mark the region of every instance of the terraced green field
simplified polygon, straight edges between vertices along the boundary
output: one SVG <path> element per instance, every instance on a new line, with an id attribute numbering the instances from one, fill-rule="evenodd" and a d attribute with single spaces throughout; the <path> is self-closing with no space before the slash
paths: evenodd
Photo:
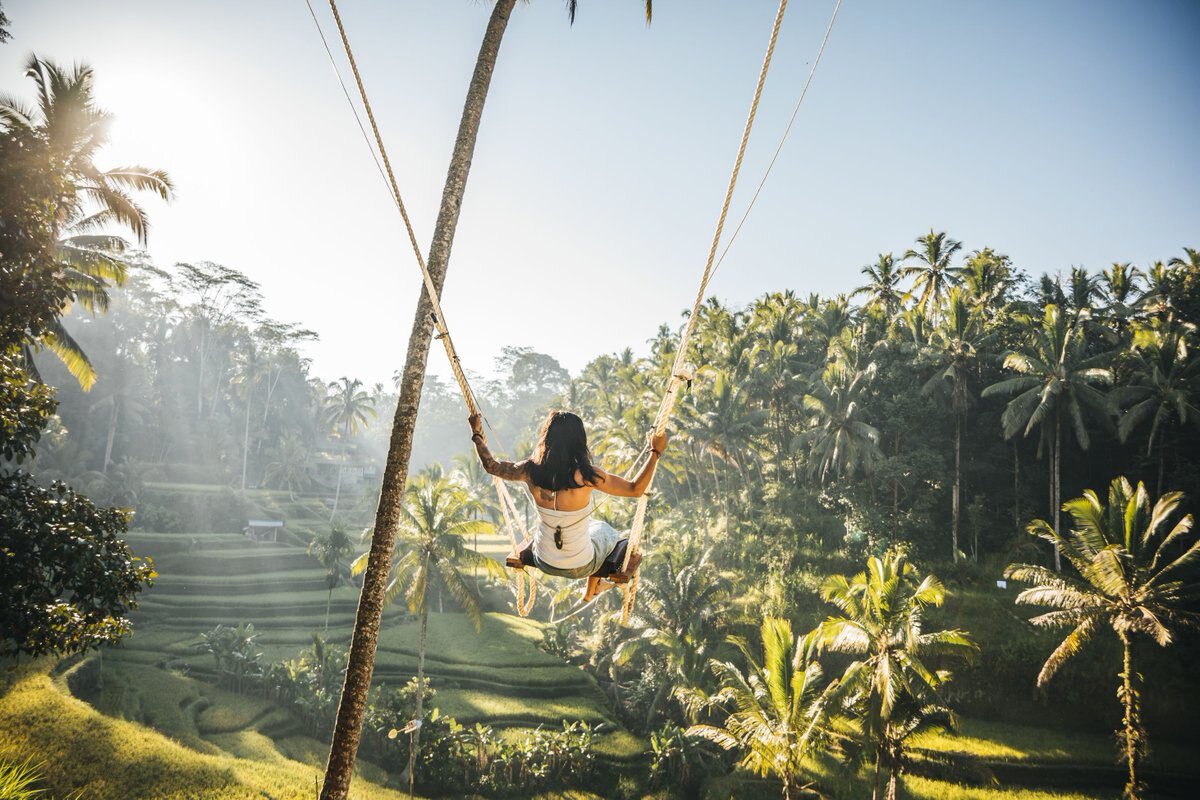
<path id="1" fill-rule="evenodd" d="M 167 668 L 203 679 L 215 676 L 211 657 L 195 648 L 202 633 L 219 624 L 253 623 L 260 650 L 269 661 L 293 658 L 324 626 L 327 596 L 330 600 L 328 641 L 347 645 L 357 602 L 357 588 L 342 585 L 328 596 L 321 567 L 300 545 L 280 543 L 253 543 L 240 534 L 217 533 L 175 534 L 132 532 L 128 539 L 135 552 L 153 557 L 159 576 L 134 616 L 136 635 L 105 654 L 106 665 L 115 672 Z M 602 755 L 621 760 L 636 758 L 645 744 L 615 725 L 599 689 L 590 675 L 540 650 L 542 625 L 507 614 L 486 613 L 482 632 L 478 634 L 464 614 L 434 614 L 430 616 L 426 671 L 437 692 L 436 707 L 466 723 L 480 722 L 500 728 L 530 728 L 574 719 L 609 727 L 599 744 Z M 418 626 L 402 607 L 386 612 L 375 667 L 375 681 L 400 686 L 416 673 Z M 503 537 L 487 537 L 479 544 L 505 553 Z"/>

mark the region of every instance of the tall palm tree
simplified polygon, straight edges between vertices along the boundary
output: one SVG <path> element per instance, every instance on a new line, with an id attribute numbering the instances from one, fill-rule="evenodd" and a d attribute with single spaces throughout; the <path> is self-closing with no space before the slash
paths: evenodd
<path id="1" fill-rule="evenodd" d="M 718 703 L 731 703 L 735 709 L 721 725 L 695 724 L 687 730 L 688 734 L 705 738 L 728 750 L 740 749 L 744 754 L 739 765 L 762 776 L 774 776 L 783 782 L 783 797 L 790 800 L 802 791 L 807 759 L 836 736 L 828 724 L 828 714 L 833 694 L 808 643 L 795 637 L 787 619 L 767 618 L 761 624 L 762 660 L 760 664 L 747 641 L 739 637 L 730 637 L 745 657 L 745 672 L 729 661 L 712 661 L 712 670 L 722 684 L 722 689 L 711 699 Z"/>
<path id="2" fill-rule="evenodd" d="M 875 264 L 863 266 L 859 272 L 868 279 L 866 284 L 854 290 L 849 297 L 866 296 L 866 307 L 880 307 L 890 318 L 898 314 L 906 296 L 898 287 L 904 277 L 895 261 L 894 253 L 880 253 Z"/>
<path id="3" fill-rule="evenodd" d="M 860 469 L 869 472 L 878 454 L 879 431 L 862 419 L 861 398 L 875 373 L 874 363 L 861 371 L 854 371 L 836 362 L 825 370 L 825 374 L 804 397 L 803 406 L 813 417 L 810 429 L 799 435 L 792 446 L 808 449 L 809 471 L 823 482 L 832 476 L 837 477 L 852 475 Z"/>
<path id="4" fill-rule="evenodd" d="M 1079 577 L 1057 574 L 1037 565 L 1013 564 L 1005 572 L 1010 579 L 1032 584 L 1017 597 L 1017 603 L 1042 606 L 1054 609 L 1031 620 L 1037 626 L 1071 629 L 1069 634 L 1047 659 L 1038 677 L 1038 686 L 1045 686 L 1064 663 L 1081 652 L 1101 627 L 1111 627 L 1122 645 L 1123 663 L 1118 697 L 1125 709 L 1120 734 L 1127 771 L 1126 798 L 1141 798 L 1143 790 L 1137 771 L 1148 741 L 1140 713 L 1142 677 L 1135 660 L 1135 636 L 1146 635 L 1162 648 L 1171 645 L 1178 629 L 1200 625 L 1200 615 L 1194 610 L 1200 591 L 1192 566 L 1200 559 L 1200 543 L 1192 533 L 1193 517 L 1189 514 L 1171 523 L 1184 500 L 1182 493 L 1165 493 L 1153 504 L 1142 483 L 1135 489 L 1121 476 L 1110 485 L 1107 506 L 1092 489 L 1064 505 L 1075 523 L 1069 533 L 1062 534 L 1044 520 L 1035 520 L 1028 528 L 1029 533 L 1055 543 L 1079 573 Z"/>
<path id="5" fill-rule="evenodd" d="M 1100 294 L 1106 305 L 1106 315 L 1121 325 L 1135 313 L 1138 290 L 1141 275 L 1140 270 L 1128 263 L 1115 262 L 1098 276 Z"/>
<path id="6" fill-rule="evenodd" d="M 317 535 L 310 544 L 308 549 L 309 555 L 314 555 L 325 570 L 327 589 L 327 604 L 325 617 L 324 632 L 328 631 L 332 592 L 342 581 L 348 573 L 349 565 L 346 560 L 354 548 L 354 543 L 342 527 L 332 526 L 326 533 Z"/>
<path id="7" fill-rule="evenodd" d="M 1057 531 L 1059 524 L 1061 457 L 1064 426 L 1069 425 L 1076 441 L 1083 450 L 1089 449 L 1090 437 L 1084 412 L 1090 411 L 1103 417 L 1109 410 L 1104 395 L 1097 387 L 1111 385 L 1113 374 L 1107 367 L 1108 353 L 1089 354 L 1084 324 L 1088 316 L 1084 311 L 1077 315 L 1063 314 L 1057 305 L 1047 305 L 1040 323 L 1030 326 L 1026 341 L 1006 356 L 1003 366 L 1019 375 L 998 382 L 984 389 L 982 396 L 1006 395 L 1011 396 L 1001 418 L 1005 439 L 1010 439 L 1021 431 L 1025 437 L 1040 426 L 1051 443 L 1051 463 L 1049 489 L 1049 505 Z M 1055 550 L 1055 568 L 1061 568 L 1061 557 Z"/>
<path id="8" fill-rule="evenodd" d="M 494 531 L 494 525 L 478 518 L 478 505 L 465 488 L 451 480 L 436 474 L 420 476 L 409 486 L 400 509 L 401 521 L 399 536 L 402 551 L 393 561 L 385 595 L 387 603 L 403 596 L 410 611 L 420 616 L 418 652 L 416 719 L 422 719 L 425 660 L 430 587 L 435 586 L 449 593 L 473 622 L 477 631 L 482 631 L 482 611 L 477 593 L 460 570 L 464 567 L 482 568 L 495 577 L 504 577 L 504 568 L 496 561 L 467 547 L 467 538 Z M 409 772 L 411 776 L 419 748 L 420 728 L 415 731 L 410 753 Z M 364 554 L 353 562 L 352 571 L 356 574 L 363 572 L 369 563 L 369 554 Z"/>
<path id="9" fill-rule="evenodd" d="M 663 702 L 672 691 L 693 689 L 701 683 L 707 663 L 724 641 L 730 611 L 728 582 L 721 577 L 707 554 L 679 568 L 674 561 L 667 560 L 659 574 L 642 582 L 638 608 L 631 622 L 634 633 L 617 647 L 612 658 L 617 666 L 625 665 L 638 656 L 643 656 L 648 664 L 660 672 L 661 683 L 646 712 L 646 727 L 650 729 Z"/>
<path id="10" fill-rule="evenodd" d="M 926 352 L 936 367 L 934 374 L 922 387 L 922 392 L 937 398 L 949 409 L 954 419 L 954 480 L 952 490 L 952 522 L 951 531 L 952 557 L 956 562 L 959 557 L 959 533 L 961 486 L 962 482 L 961 467 L 962 434 L 967 412 L 974 401 L 973 382 L 977 375 L 983 351 L 991 336 L 984 333 L 980 318 L 969 308 L 968 294 L 959 287 L 953 287 L 947 295 L 946 316 L 932 333 Z"/>
<path id="11" fill-rule="evenodd" d="M 1136 329 L 1127 367 L 1129 371 L 1128 383 L 1114 390 L 1114 404 L 1122 410 L 1117 429 L 1122 441 L 1126 441 L 1132 432 L 1149 421 L 1150 425 L 1145 452 L 1148 457 L 1153 455 L 1156 441 L 1172 422 L 1180 426 L 1189 423 L 1200 429 L 1200 360 L 1188 346 L 1195 327 L 1169 320 Z M 1158 449 L 1158 468 L 1156 489 L 1160 494 L 1164 486 L 1165 446 L 1160 442 Z"/>
<path id="12" fill-rule="evenodd" d="M 359 430 L 369 424 L 369 420 L 375 418 L 374 400 L 369 393 L 361 388 L 363 382 L 343 376 L 339 381 L 330 383 L 323 414 L 326 423 L 338 433 L 341 444 L 335 495 L 330 517 L 331 524 L 337 514 L 345 459 L 350 438 L 357 434 Z"/>
<path id="13" fill-rule="evenodd" d="M 972 309 L 981 314 L 986 322 L 992 322 L 1006 305 L 1007 294 L 1014 284 L 1011 262 L 1008 256 L 997 253 L 991 248 L 984 248 L 970 254 L 966 260 L 959 276 L 969 299 Z"/>
<path id="14" fill-rule="evenodd" d="M 108 309 L 108 288 L 125 282 L 126 268 L 121 256 L 128 242 L 111 232 L 114 228 L 129 230 L 140 244 L 146 244 L 149 228 L 148 215 L 135 199 L 135 193 L 148 192 L 170 201 L 175 190 L 165 171 L 134 165 L 102 170 L 94 161 L 108 141 L 109 114 L 95 106 L 93 70 L 83 63 L 66 68 L 32 54 L 26 62 L 25 73 L 35 84 L 37 103 L 33 109 L 12 96 L 0 96 L 0 132 L 22 139 L 23 147 L 36 153 L 62 189 L 54 201 L 54 260 L 71 298 L 91 311 Z M 85 353 L 57 319 L 52 319 L 37 343 L 53 351 L 86 391 L 95 383 L 96 373 Z"/>
<path id="15" fill-rule="evenodd" d="M 263 481 L 266 485 L 286 488 L 292 501 L 296 500 L 295 491 L 308 485 L 312 477 L 308 451 L 299 435 L 291 433 L 284 436 L 270 454 L 271 460 L 265 465 Z"/>
<path id="16" fill-rule="evenodd" d="M 980 650 L 968 634 L 959 630 L 925 630 L 925 609 L 942 605 L 946 592 L 934 575 L 921 576 L 904 555 L 894 552 L 867 560 L 867 570 L 850 578 L 843 575 L 831 575 L 822 586 L 821 597 L 841 610 L 841 616 L 827 618 L 813 633 L 813 642 L 822 648 L 858 657 L 846 669 L 840 680 L 839 691 L 861 722 L 863 736 L 875 755 L 874 799 L 880 796 L 883 773 L 887 773 L 886 799 L 895 800 L 898 776 L 904 764 L 906 739 L 926 724 L 951 719 L 937 692 L 950 676 L 949 672 L 926 665 L 925 659 L 973 661 Z"/>
<path id="17" fill-rule="evenodd" d="M 1196 249 L 1184 247 L 1184 256 L 1180 256 L 1172 257 L 1168 262 L 1168 266 L 1172 268 L 1180 268 L 1189 270 L 1193 272 L 1200 272 L 1200 249 Z"/>
<path id="18" fill-rule="evenodd" d="M 962 249 L 962 243 L 949 238 L 945 232 L 935 232 L 931 229 L 929 233 L 916 239 L 917 248 L 907 250 L 903 256 L 905 260 L 915 259 L 917 263 L 902 267 L 898 275 L 903 278 L 914 277 L 914 283 L 911 293 L 919 294 L 918 303 L 923 306 L 931 319 L 937 319 L 941 299 L 949 287 L 956 284 L 962 269 L 951 264 L 953 258 Z"/>

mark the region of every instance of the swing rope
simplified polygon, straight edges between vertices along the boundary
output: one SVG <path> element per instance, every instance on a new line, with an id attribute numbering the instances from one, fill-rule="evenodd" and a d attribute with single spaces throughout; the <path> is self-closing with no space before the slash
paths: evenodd
<path id="1" fill-rule="evenodd" d="M 843 1 L 838 0 L 821 44 L 785 130 L 751 199 L 719 257 L 718 252 L 735 190 L 780 32 L 788 0 L 780 0 L 766 51 L 698 289 L 679 342 L 664 394 L 655 418 L 653 433 L 663 433 L 668 426 L 682 386 L 691 380 L 686 358 L 691 338 L 712 276 L 724 261 L 759 197 L 786 143 L 827 45 Z M 443 314 L 438 293 L 428 269 L 405 206 L 371 105 L 335 0 L 328 0 L 379 152 L 378 158 L 341 75 L 310 1 L 305 0 L 350 107 L 403 221 L 415 257 L 422 274 L 425 292 L 433 309 L 432 320 L 470 414 L 481 414 L 479 404 L 463 369 Z M 512 497 L 503 481 L 493 476 L 505 528 L 517 552 L 517 526 L 527 541 L 528 531 Z M 639 551 L 645 530 L 647 509 L 650 496 L 649 487 L 638 500 L 622 570 L 627 572 L 631 557 Z M 526 617 L 536 599 L 536 582 L 519 570 L 516 602 L 518 613 Z M 638 577 L 636 572 L 622 588 L 621 624 L 627 624 L 636 596 Z M 634 468 L 648 450 L 648 444 L 634 461 Z M 526 598 L 522 575 L 530 581 Z M 588 602 L 569 617 L 592 605 Z"/>
<path id="2" fill-rule="evenodd" d="M 787 6 L 789 0 L 780 0 L 770 37 L 737 152 L 699 286 L 689 315 L 681 336 L 667 386 L 655 419 L 654 434 L 663 434 L 669 424 L 681 387 L 692 378 L 685 366 L 688 348 L 713 271 L 724 228 L 771 64 Z M 639 551 L 645 528 L 645 519 L 650 496 L 649 484 L 645 493 L 638 499 L 622 571 L 627 571 L 632 557 Z M 635 573 L 625 585 L 620 618 L 622 626 L 627 624 L 635 601 L 639 575 Z"/>
<path id="3" fill-rule="evenodd" d="M 335 0 L 328 1 L 377 147 L 372 147 L 361 119 L 347 89 L 310 0 L 305 0 L 332 66 L 378 169 L 400 214 L 415 258 L 422 274 L 425 293 L 433 309 L 431 320 L 437 331 L 436 338 L 442 342 L 453 374 L 462 394 L 470 415 L 483 414 L 462 366 L 444 317 L 439 296 L 417 239 L 405 205 L 358 66 Z M 521 542 L 528 540 L 528 530 L 505 483 L 493 475 L 492 482 L 497 494 L 506 532 L 509 536 L 514 553 L 518 551 Z M 528 616 L 536 599 L 536 583 L 534 577 L 521 569 L 516 576 L 516 608 L 520 616 Z"/>

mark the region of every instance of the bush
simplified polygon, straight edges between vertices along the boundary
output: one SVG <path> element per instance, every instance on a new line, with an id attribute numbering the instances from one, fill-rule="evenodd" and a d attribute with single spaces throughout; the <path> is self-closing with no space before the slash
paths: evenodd
<path id="1" fill-rule="evenodd" d="M 153 581 L 155 574 L 150 561 L 134 556 L 119 535 L 127 530 L 126 515 L 118 509 L 100 507 L 59 481 L 47 488 L 39 487 L 28 473 L 0 471 L 0 606 L 0 655 L 23 653 L 34 655 L 75 652 L 118 641 L 132 631 L 126 614 L 136 606 L 136 596 Z"/>

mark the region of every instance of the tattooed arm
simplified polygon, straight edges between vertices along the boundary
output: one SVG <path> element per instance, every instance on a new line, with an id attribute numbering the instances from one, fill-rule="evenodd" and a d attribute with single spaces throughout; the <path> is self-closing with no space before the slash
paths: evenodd
<path id="1" fill-rule="evenodd" d="M 511 481 L 525 481 L 527 477 L 527 461 L 515 462 L 496 459 L 488 448 L 482 427 L 482 419 L 480 415 L 474 415 L 468 419 L 473 431 L 472 438 L 480 461 L 486 472 L 501 479 Z"/>

